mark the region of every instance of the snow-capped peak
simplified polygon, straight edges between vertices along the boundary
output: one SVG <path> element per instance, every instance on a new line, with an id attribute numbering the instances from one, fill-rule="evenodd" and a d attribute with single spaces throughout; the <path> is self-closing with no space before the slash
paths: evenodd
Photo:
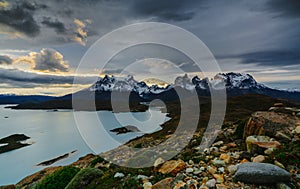
<path id="1" fill-rule="evenodd" d="M 195 89 L 195 85 L 193 84 L 191 80 L 186 73 L 184 76 L 179 76 L 175 79 L 174 86 L 178 86 L 188 90 L 192 90 Z"/>
<path id="2" fill-rule="evenodd" d="M 140 82 L 136 81 L 132 75 L 128 75 L 127 77 L 118 77 L 105 75 L 103 78 L 99 77 L 98 81 L 89 88 L 89 92 L 90 91 L 96 92 L 109 91 L 130 92 L 133 91 L 137 93 L 141 96 L 145 94 L 153 93 L 154 94 L 158 94 L 167 90 L 169 90 L 169 87 L 163 88 L 159 87 L 156 85 L 148 86 L 144 81 Z"/>
<path id="3" fill-rule="evenodd" d="M 251 75 L 243 73 L 235 73 L 232 72 L 228 73 L 220 73 L 215 76 L 212 81 L 216 81 L 221 80 L 225 82 L 226 89 L 227 88 L 232 88 L 245 89 L 256 88 L 260 88 L 264 86 L 262 85 L 257 83 L 256 81 Z"/>
<path id="4" fill-rule="evenodd" d="M 88 90 L 91 91 L 101 92 L 102 91 L 110 91 L 129 92 L 133 91 L 137 93 L 141 96 L 149 94 L 158 94 L 169 90 L 174 87 L 179 87 L 183 88 L 187 90 L 194 90 L 195 88 L 201 90 L 207 90 L 211 87 L 214 89 L 222 89 L 225 87 L 228 89 L 258 89 L 265 88 L 265 86 L 256 82 L 254 78 L 251 75 L 243 73 L 234 73 L 220 73 L 216 75 L 211 79 L 205 78 L 201 79 L 197 76 L 193 77 L 191 80 L 186 73 L 184 76 L 178 76 L 175 80 L 173 85 L 169 85 L 166 87 L 161 87 L 154 85 L 148 86 L 144 81 L 140 82 L 135 80 L 133 76 L 129 75 L 126 77 L 104 76 L 103 78 L 99 78 L 97 82 L 91 86 Z"/>

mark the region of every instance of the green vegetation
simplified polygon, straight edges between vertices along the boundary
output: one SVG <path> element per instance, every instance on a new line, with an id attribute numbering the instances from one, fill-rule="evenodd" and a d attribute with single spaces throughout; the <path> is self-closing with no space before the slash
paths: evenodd
<path id="1" fill-rule="evenodd" d="M 274 150 L 270 157 L 272 161 L 273 160 L 276 160 L 280 162 L 284 165 L 286 166 L 289 165 L 300 165 L 300 141 L 297 141 L 293 142 L 284 144 L 279 148 Z"/>
<path id="2" fill-rule="evenodd" d="M 105 161 L 105 159 L 99 156 L 98 156 L 90 162 L 90 166 L 93 167 L 98 163 L 106 162 Z"/>
<path id="3" fill-rule="evenodd" d="M 83 169 L 79 172 L 75 176 L 71 181 L 66 187 L 65 189 L 76 189 L 87 188 L 95 179 L 100 178 L 103 174 L 104 173 L 100 170 L 95 168 L 86 168 L 84 169 Z"/>
<path id="4" fill-rule="evenodd" d="M 56 171 L 54 173 L 47 176 L 39 183 L 37 185 L 35 188 L 36 189 L 58 189 L 65 188 L 72 179 L 80 170 L 80 169 L 75 167 L 69 166 L 65 166 L 67 167 L 63 167 L 63 168 Z"/>

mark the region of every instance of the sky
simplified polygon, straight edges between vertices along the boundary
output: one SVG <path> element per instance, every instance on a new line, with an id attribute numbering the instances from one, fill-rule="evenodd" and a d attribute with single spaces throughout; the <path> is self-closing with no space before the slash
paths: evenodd
<path id="1" fill-rule="evenodd" d="M 86 87 L 99 75 L 108 74 L 118 75 L 125 65 L 130 65 L 137 79 L 157 78 L 170 83 L 175 80 L 176 74 L 183 74 L 182 70 L 192 75 L 197 73 L 194 63 L 180 51 L 161 45 L 146 44 L 132 47 L 124 50 L 112 58 L 105 69 L 88 67 L 79 71 L 76 70 L 82 58 L 98 39 L 110 32 L 126 25 L 144 22 L 161 22 L 171 24 L 183 28 L 201 39 L 214 56 L 223 72 L 242 72 L 249 73 L 254 76 L 256 80 L 270 86 L 284 89 L 291 88 L 300 88 L 300 0 L 258 0 L 254 1 L 242 0 L 230 0 L 226 1 L 216 0 L 125 0 L 53 0 L 49 1 L 41 0 L 0 0 L 0 94 L 27 94 L 60 95 L 70 93 L 71 89 L 76 90 Z M 111 41 L 113 42 L 101 51 L 106 52 L 122 41 Z M 73 85 L 73 77 L 79 77 L 80 81 Z M 127 43 L 125 39 L 121 43 Z"/>

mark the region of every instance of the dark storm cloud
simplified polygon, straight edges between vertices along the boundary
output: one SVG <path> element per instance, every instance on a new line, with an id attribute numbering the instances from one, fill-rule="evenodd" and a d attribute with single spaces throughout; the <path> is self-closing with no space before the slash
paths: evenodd
<path id="1" fill-rule="evenodd" d="M 269 0 L 267 4 L 267 10 L 274 12 L 279 13 L 279 16 L 296 17 L 300 17 L 300 1 L 298 0 L 287 0 L 289 1 L 281 0 Z"/>
<path id="2" fill-rule="evenodd" d="M 296 51 L 288 50 L 272 50 L 268 51 L 264 51 L 256 52 L 245 53 L 237 55 L 216 56 L 217 58 L 222 59 L 239 59 L 241 64 L 245 64 L 254 63 L 261 66 L 281 66 L 296 65 L 300 64 L 300 50 L 294 50 Z"/>
<path id="3" fill-rule="evenodd" d="M 12 64 L 13 60 L 8 56 L 4 55 L 0 55 L 0 65 L 3 64 L 8 64 L 6 65 Z"/>
<path id="4" fill-rule="evenodd" d="M 64 23 L 61 22 L 57 19 L 54 20 L 50 17 L 44 17 L 42 23 L 43 24 L 50 28 L 53 28 L 54 29 L 56 33 L 61 34 L 67 33 L 66 32 L 67 30 L 64 24 Z"/>
<path id="5" fill-rule="evenodd" d="M 11 83 L 15 82 L 22 83 L 25 85 L 29 84 L 27 83 L 34 84 L 73 84 L 73 81 L 74 77 L 72 76 L 67 76 L 49 75 L 51 74 L 46 75 L 42 75 L 30 72 L 26 72 L 16 69 L 6 69 L 0 68 L 0 82 L 3 83 Z M 79 81 L 80 82 L 76 84 L 88 84 L 94 80 L 96 78 L 92 77 L 79 77 L 79 79 L 75 81 Z"/>
<path id="6" fill-rule="evenodd" d="M 24 1 L 18 1 L 16 2 L 20 4 L 18 5 L 24 9 L 30 10 L 33 11 L 40 9 L 44 9 L 48 8 L 48 6 L 44 4 L 39 4 L 34 1 L 22 0 Z"/>
<path id="7" fill-rule="evenodd" d="M 168 21 L 180 21 L 189 20 L 193 18 L 195 14 L 194 10 L 192 10 L 192 7 L 196 7 L 193 5 L 199 5 L 199 1 L 193 0 L 182 1 L 182 0 L 163 1 L 159 0 L 134 0 L 136 1 L 133 1 L 132 11 L 136 13 L 141 16 L 152 16 L 157 17 L 161 20 Z"/>
<path id="8" fill-rule="evenodd" d="M 12 6 L 8 8 L 0 9 L 0 23 L 4 25 L 8 26 L 30 37 L 34 37 L 38 35 L 40 32 L 40 27 L 38 23 L 36 21 L 34 17 L 34 14 L 37 9 L 41 9 L 46 8 L 46 5 L 42 5 L 35 3 L 27 1 L 16 1 L 14 4 L 12 1 Z"/>
<path id="9" fill-rule="evenodd" d="M 180 21 L 189 20 L 193 18 L 195 14 L 195 5 L 199 5 L 200 0 L 184 0 L 186 1 L 180 0 L 129 0 L 125 1 L 117 0 L 70 0 L 58 1 L 56 2 L 62 2 L 68 4 L 72 3 L 73 5 L 87 8 L 92 9 L 98 5 L 113 5 L 116 9 L 120 8 L 121 9 L 126 8 L 128 11 L 125 16 L 143 17 L 154 17 L 161 21 Z M 118 12 L 114 13 L 118 15 Z M 72 13 L 74 12 L 69 12 Z"/>

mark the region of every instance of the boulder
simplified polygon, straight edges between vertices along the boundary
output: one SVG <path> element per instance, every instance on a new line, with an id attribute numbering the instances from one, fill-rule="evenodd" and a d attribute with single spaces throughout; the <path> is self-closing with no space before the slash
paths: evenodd
<path id="1" fill-rule="evenodd" d="M 260 184 L 269 184 L 282 182 L 289 181 L 291 177 L 291 174 L 285 170 L 275 165 L 266 163 L 245 163 L 238 165 L 238 168 L 234 176 L 234 180 L 243 182 L 247 183 Z"/>
<path id="2" fill-rule="evenodd" d="M 265 135 L 270 137 L 275 138 L 280 141 L 288 141 L 293 136 L 290 129 L 288 128 L 295 128 L 295 123 L 298 123 L 300 120 L 297 116 L 291 116 L 293 115 L 283 113 L 266 111 L 259 111 L 261 112 L 256 112 L 252 114 L 247 123 L 244 129 L 244 136 L 245 138 L 252 135 Z"/>

